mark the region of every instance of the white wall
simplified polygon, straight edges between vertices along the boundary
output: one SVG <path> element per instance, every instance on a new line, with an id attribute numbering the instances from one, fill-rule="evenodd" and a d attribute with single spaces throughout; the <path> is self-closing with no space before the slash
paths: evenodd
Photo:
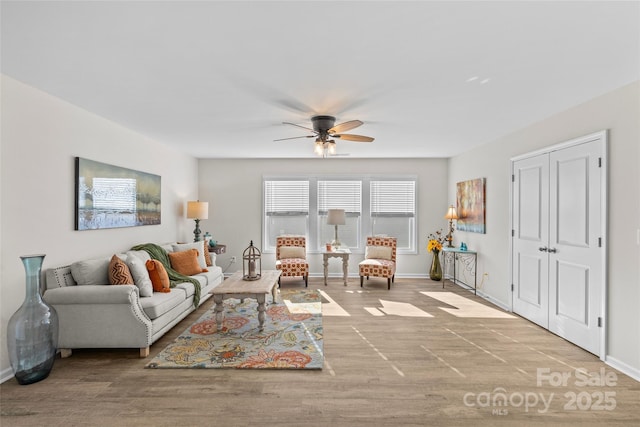
<path id="1" fill-rule="evenodd" d="M 38 253 L 46 254 L 43 269 L 64 265 L 75 260 L 107 255 L 130 248 L 134 244 L 148 242 L 162 242 L 191 239 L 192 223 L 184 218 L 185 200 L 197 198 L 197 159 L 151 140 L 97 116 L 5 76 L 1 76 L 2 118 L 1 127 L 1 188 L 0 233 L 2 237 L 1 249 L 0 304 L 0 380 L 12 375 L 6 348 L 6 329 L 9 318 L 21 304 L 24 298 L 25 276 L 19 255 Z M 74 231 L 74 159 L 77 156 L 160 175 L 162 180 L 162 225 L 87 231 Z"/>
<path id="2" fill-rule="evenodd" d="M 418 255 L 399 255 L 397 276 L 427 276 L 431 255 L 426 252 L 427 234 L 441 228 L 445 228 L 447 224 L 443 217 L 449 204 L 454 201 L 447 198 L 447 187 L 446 180 L 448 159 L 378 159 L 310 158 L 312 159 L 262 160 L 258 159 L 208 160 L 201 159 L 199 165 L 199 192 L 201 199 L 210 203 L 210 218 L 201 222 L 201 230 L 210 232 L 215 240 L 227 244 L 227 254 L 218 257 L 217 264 L 224 268 L 228 266 L 230 257 L 235 255 L 240 261 L 242 253 L 252 239 L 260 249 L 262 244 L 262 175 L 303 174 L 415 174 L 418 178 Z M 322 256 L 318 254 L 309 254 L 310 276 L 322 275 Z M 358 262 L 363 259 L 363 254 L 353 254 L 349 264 L 349 276 L 358 276 Z M 330 276 L 341 276 L 341 265 L 339 259 L 330 259 Z M 275 268 L 275 254 L 265 254 L 262 261 L 264 269 Z M 229 267 L 227 274 L 243 268 L 239 262 Z M 308 150 L 313 148 L 311 143 Z"/>
<path id="3" fill-rule="evenodd" d="M 455 193 L 456 182 L 479 177 L 487 177 L 487 202 L 486 209 L 487 231 L 484 235 L 457 231 L 456 238 L 468 242 L 469 248 L 477 249 L 481 254 L 479 261 L 479 273 L 489 273 L 484 282 L 483 293 L 507 306 L 511 304 L 509 269 L 509 208 L 510 158 L 522 154 L 604 129 L 609 129 L 609 158 L 608 171 L 609 217 L 608 318 L 606 324 L 608 336 L 607 361 L 640 380 L 640 246 L 637 241 L 640 225 L 640 82 L 635 82 L 495 141 L 451 159 L 449 171 L 449 183 L 450 199 Z"/>

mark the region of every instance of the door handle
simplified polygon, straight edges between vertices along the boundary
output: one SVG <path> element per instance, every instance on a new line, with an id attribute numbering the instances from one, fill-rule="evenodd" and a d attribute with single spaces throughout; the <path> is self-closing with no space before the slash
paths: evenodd
<path id="1" fill-rule="evenodd" d="M 557 249 L 555 248 L 549 248 L 548 251 L 550 253 L 556 253 L 557 251 Z"/>
<path id="2" fill-rule="evenodd" d="M 546 247 L 539 247 L 539 251 L 543 252 L 547 252 L 548 250 L 548 248 Z"/>

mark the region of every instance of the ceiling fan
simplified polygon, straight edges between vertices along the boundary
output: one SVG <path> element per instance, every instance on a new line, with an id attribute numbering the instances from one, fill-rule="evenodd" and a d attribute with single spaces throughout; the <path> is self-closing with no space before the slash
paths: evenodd
<path id="1" fill-rule="evenodd" d="M 328 155 L 336 155 L 336 148 L 335 139 L 341 139 L 346 141 L 361 142 L 373 142 L 374 138 L 366 136 L 341 133 L 360 126 L 364 123 L 359 120 L 353 120 L 335 125 L 336 118 L 332 116 L 322 115 L 318 115 L 310 118 L 314 129 L 288 122 L 282 122 L 285 124 L 295 126 L 312 132 L 313 134 L 302 136 L 278 139 L 273 141 L 279 141 L 303 138 L 316 138 L 314 151 L 317 155 L 325 157 Z"/>

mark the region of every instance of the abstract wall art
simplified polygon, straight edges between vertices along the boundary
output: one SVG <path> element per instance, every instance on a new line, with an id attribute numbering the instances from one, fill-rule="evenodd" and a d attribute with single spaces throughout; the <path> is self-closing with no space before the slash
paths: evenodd
<path id="1" fill-rule="evenodd" d="M 457 183 L 456 196 L 457 211 L 459 218 L 456 224 L 456 229 L 462 231 L 466 231 L 485 234 L 485 220 L 486 188 L 485 177 Z"/>
<path id="2" fill-rule="evenodd" d="M 161 224 L 161 177 L 156 175 L 77 157 L 75 161 L 75 230 L 88 230 Z"/>

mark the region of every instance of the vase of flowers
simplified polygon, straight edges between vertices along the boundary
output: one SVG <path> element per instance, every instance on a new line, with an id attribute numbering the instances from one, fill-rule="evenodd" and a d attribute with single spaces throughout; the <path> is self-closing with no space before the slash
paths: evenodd
<path id="1" fill-rule="evenodd" d="M 442 249 L 443 243 L 446 238 L 443 234 L 442 229 L 433 233 L 428 236 L 428 243 L 427 250 L 433 254 L 432 259 L 431 267 L 429 271 L 429 275 L 431 280 L 438 281 L 442 280 L 442 269 L 439 258 L 439 253 Z"/>

